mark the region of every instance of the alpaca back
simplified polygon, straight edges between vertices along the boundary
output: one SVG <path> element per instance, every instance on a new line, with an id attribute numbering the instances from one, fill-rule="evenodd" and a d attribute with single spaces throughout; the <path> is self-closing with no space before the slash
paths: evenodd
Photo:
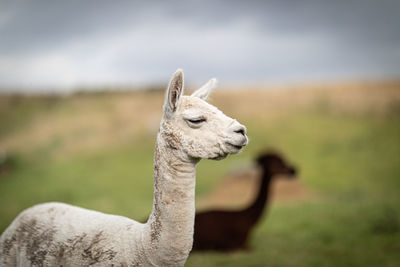
<path id="1" fill-rule="evenodd" d="M 141 251 L 137 241 L 138 235 L 129 234 L 143 231 L 144 225 L 124 217 L 106 214 L 60 203 L 48 203 L 34 206 L 22 212 L 5 231 L 0 238 L 0 266 L 27 266 L 31 264 L 41 266 L 66 266 L 65 259 L 68 258 L 68 266 L 106 265 L 139 262 L 135 256 Z M 26 258 L 31 262 L 23 262 Z"/>

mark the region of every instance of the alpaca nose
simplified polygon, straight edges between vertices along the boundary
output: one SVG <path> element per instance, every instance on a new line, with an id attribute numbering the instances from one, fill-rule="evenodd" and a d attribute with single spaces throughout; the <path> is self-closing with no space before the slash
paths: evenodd
<path id="1" fill-rule="evenodd" d="M 245 131 L 244 127 L 242 127 L 236 130 L 233 131 L 236 133 L 238 133 L 244 136 L 245 135 Z"/>
<path id="2" fill-rule="evenodd" d="M 289 170 L 289 174 L 294 175 L 296 175 L 297 171 L 296 168 L 292 167 L 294 168 L 290 168 Z"/>
<path id="3" fill-rule="evenodd" d="M 246 131 L 247 131 L 245 126 L 242 125 L 235 121 L 234 125 L 232 126 L 231 130 L 235 133 L 241 134 L 242 136 L 246 136 Z"/>

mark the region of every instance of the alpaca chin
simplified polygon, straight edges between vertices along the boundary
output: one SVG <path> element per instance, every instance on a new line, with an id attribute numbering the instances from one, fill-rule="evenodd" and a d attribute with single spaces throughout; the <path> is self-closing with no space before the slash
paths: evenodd
<path id="1" fill-rule="evenodd" d="M 218 161 L 224 159 L 228 156 L 227 152 L 226 154 L 219 155 L 215 157 L 209 159 L 213 160 L 217 160 Z"/>

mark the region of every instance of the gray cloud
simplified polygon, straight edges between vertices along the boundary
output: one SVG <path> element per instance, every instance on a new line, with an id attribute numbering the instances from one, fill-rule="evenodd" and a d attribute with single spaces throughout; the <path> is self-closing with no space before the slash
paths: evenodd
<path id="1" fill-rule="evenodd" d="M 50 87 L 60 90 L 82 85 L 127 84 L 140 84 L 164 82 L 176 68 L 183 67 L 189 79 L 196 83 L 216 75 L 223 83 L 286 81 L 313 79 L 394 76 L 400 76 L 400 39 L 398 14 L 400 10 L 400 1 L 382 0 L 319 1 L 315 0 L 294 1 L 106 1 L 50 1 L 0 1 L 0 88 L 26 88 L 32 90 L 43 87 Z"/>

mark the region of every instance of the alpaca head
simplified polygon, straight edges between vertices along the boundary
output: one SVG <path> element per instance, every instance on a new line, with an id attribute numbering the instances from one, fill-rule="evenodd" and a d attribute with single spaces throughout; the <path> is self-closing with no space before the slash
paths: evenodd
<path id="1" fill-rule="evenodd" d="M 177 70 L 172 77 L 166 92 L 164 107 L 164 114 L 160 130 L 161 135 L 169 147 L 180 152 L 183 156 L 193 160 L 197 160 L 202 158 L 217 159 L 221 159 L 225 157 L 229 154 L 234 154 L 240 152 L 243 146 L 247 145 L 248 141 L 246 134 L 246 128 L 235 120 L 227 116 L 215 107 L 205 101 L 213 88 L 216 86 L 216 80 L 213 79 L 189 96 L 183 96 L 184 83 L 182 70 Z"/>
<path id="2" fill-rule="evenodd" d="M 296 169 L 292 166 L 286 163 L 282 158 L 282 157 L 275 153 L 271 152 L 267 152 L 260 154 L 258 158 L 257 159 L 257 163 L 262 167 L 265 172 L 267 172 L 272 175 L 278 175 L 280 174 L 285 175 L 288 177 L 293 178 L 296 173 Z"/>

